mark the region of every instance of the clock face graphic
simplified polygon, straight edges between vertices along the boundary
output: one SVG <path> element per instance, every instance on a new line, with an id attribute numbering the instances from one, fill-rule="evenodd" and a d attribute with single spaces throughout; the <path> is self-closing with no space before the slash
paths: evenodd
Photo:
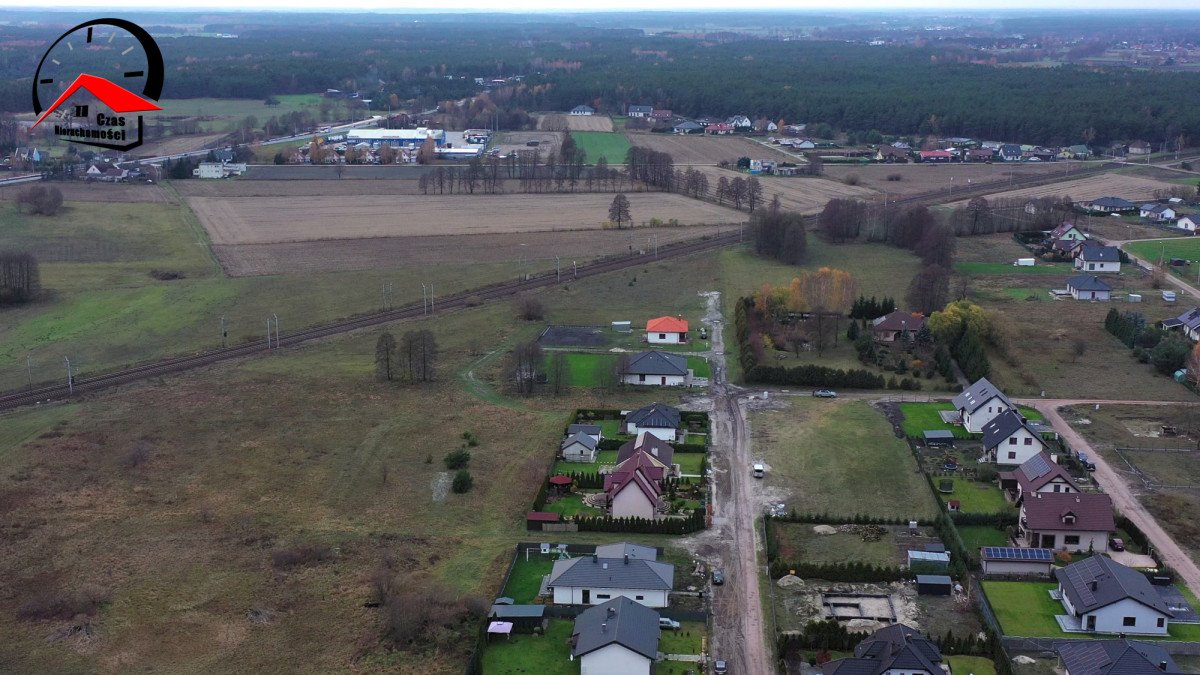
<path id="1" fill-rule="evenodd" d="M 161 52 L 152 37 L 138 25 L 122 19 L 105 18 L 86 22 L 72 28 L 58 38 L 43 55 L 34 77 L 32 95 L 33 109 L 39 116 L 34 126 L 53 115 L 64 123 L 55 127 L 56 133 L 68 141 L 114 149 L 128 149 L 141 144 L 142 116 L 129 114 L 160 109 L 155 103 L 162 91 L 164 70 Z M 95 110 L 89 105 L 64 105 L 68 99 L 82 89 L 96 102 Z"/>

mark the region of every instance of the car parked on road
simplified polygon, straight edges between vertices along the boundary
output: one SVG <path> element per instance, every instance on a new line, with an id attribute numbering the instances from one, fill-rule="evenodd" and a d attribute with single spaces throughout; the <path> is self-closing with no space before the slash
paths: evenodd
<path id="1" fill-rule="evenodd" d="M 820 389 L 813 392 L 813 397 L 824 398 L 837 398 L 836 392 L 826 389 Z"/>
<path id="2" fill-rule="evenodd" d="M 728 668 L 727 664 L 725 660 L 715 660 L 713 668 L 713 672 L 717 675 L 724 675 L 728 672 Z"/>

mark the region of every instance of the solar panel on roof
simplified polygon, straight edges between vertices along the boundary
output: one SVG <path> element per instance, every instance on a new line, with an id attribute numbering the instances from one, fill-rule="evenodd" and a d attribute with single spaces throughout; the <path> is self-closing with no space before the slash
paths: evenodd
<path id="1" fill-rule="evenodd" d="M 1022 466 L 1022 470 L 1029 479 L 1032 480 L 1039 478 L 1050 471 L 1050 467 L 1045 456 L 1038 454 L 1033 457 Z"/>
<path id="2" fill-rule="evenodd" d="M 1031 561 L 1048 562 L 1052 560 L 1052 552 L 1048 549 L 1033 549 L 1010 547 L 983 547 L 983 554 L 985 558 L 1000 560 Z"/>

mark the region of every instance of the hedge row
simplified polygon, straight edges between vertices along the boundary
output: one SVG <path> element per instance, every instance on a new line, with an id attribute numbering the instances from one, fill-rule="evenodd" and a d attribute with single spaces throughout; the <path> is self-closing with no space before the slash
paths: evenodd
<path id="1" fill-rule="evenodd" d="M 705 529 L 706 523 L 704 509 L 694 509 L 689 517 L 681 519 L 675 518 L 669 519 L 651 520 L 640 518 L 614 518 L 610 516 L 596 517 L 576 517 L 579 531 L 666 534 L 688 534 Z"/>
<path id="2" fill-rule="evenodd" d="M 783 633 L 778 636 L 778 650 L 781 656 L 795 651 L 812 650 L 823 650 L 845 652 L 851 651 L 864 639 L 869 637 L 870 633 L 850 631 L 834 620 L 808 622 L 801 633 Z M 996 654 L 997 641 L 990 634 L 981 639 L 973 633 L 969 633 L 964 637 L 958 637 L 948 630 L 945 635 L 940 637 L 925 635 L 938 646 L 943 655 L 968 655 L 992 657 Z"/>
<path id="3" fill-rule="evenodd" d="M 1018 521 L 1018 512 L 1014 509 L 1008 509 L 1000 513 L 970 513 L 956 512 L 951 514 L 951 518 L 956 526 L 993 526 L 999 529 L 1016 525 Z"/>
<path id="4" fill-rule="evenodd" d="M 803 579 L 818 579 L 837 582 L 892 582 L 914 577 L 914 573 L 894 566 L 877 566 L 860 562 L 826 564 L 802 563 L 776 559 L 769 564 L 769 573 L 772 579 L 778 579 L 788 575 L 794 571 L 795 575 Z"/>
<path id="5" fill-rule="evenodd" d="M 815 365 L 805 365 L 790 367 L 756 365 L 745 371 L 745 379 L 748 383 L 790 386 L 848 388 L 859 389 L 885 389 L 888 383 L 883 376 L 861 369 L 844 370 Z"/>

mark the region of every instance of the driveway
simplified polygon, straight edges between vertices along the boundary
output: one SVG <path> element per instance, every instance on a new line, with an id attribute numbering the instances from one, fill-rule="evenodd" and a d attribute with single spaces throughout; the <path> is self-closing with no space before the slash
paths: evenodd
<path id="1" fill-rule="evenodd" d="M 1200 570 L 1192 559 L 1170 536 L 1136 498 L 1125 481 L 1089 443 L 1063 419 L 1057 409 L 1062 406 L 1083 403 L 1079 401 L 1026 399 L 1016 401 L 1024 405 L 1030 405 L 1039 410 L 1074 451 L 1084 450 L 1097 467 L 1092 477 L 1111 498 L 1116 508 L 1140 528 L 1163 561 L 1177 572 L 1181 580 L 1195 593 L 1200 595 Z M 1123 403 L 1108 400 L 1109 405 Z M 1142 404 L 1146 402 L 1124 402 Z"/>

